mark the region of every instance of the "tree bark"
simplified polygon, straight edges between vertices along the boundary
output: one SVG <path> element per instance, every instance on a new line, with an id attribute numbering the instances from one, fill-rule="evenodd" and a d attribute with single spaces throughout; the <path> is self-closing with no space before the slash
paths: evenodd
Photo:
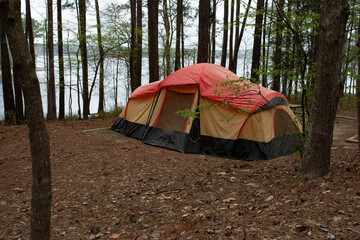
<path id="1" fill-rule="evenodd" d="M 222 53 L 221 64 L 221 66 L 226 67 L 227 52 L 228 34 L 228 30 L 229 26 L 228 21 L 228 16 L 229 0 L 224 0 L 224 18 L 223 35 Z"/>
<path id="2" fill-rule="evenodd" d="M 250 79 L 252 82 L 259 83 L 259 77 L 258 72 L 260 68 L 261 49 L 261 45 L 262 25 L 263 20 L 264 4 L 264 0 L 258 0 L 257 2 L 257 6 L 255 22 L 254 36 L 253 49 L 252 58 L 251 75 Z"/>
<path id="3" fill-rule="evenodd" d="M 184 35 L 184 24 L 182 24 L 181 27 L 181 52 L 182 52 L 181 56 L 182 64 L 182 68 L 186 67 L 185 66 L 185 46 L 184 42 L 185 44 Z M 181 22 L 184 23 L 183 19 L 183 15 L 182 14 L 182 18 Z"/>
<path id="4" fill-rule="evenodd" d="M 289 77 L 291 70 L 290 59 L 291 54 L 290 50 L 291 44 L 291 36 L 290 32 L 286 32 L 288 33 L 285 33 L 286 38 L 285 39 L 285 68 L 286 70 L 283 76 L 282 87 L 282 93 L 285 95 L 287 95 L 288 91 L 288 87 Z M 291 6 L 292 2 L 293 1 L 289 0 L 287 4 L 287 10 L 288 14 L 291 14 Z"/>
<path id="5" fill-rule="evenodd" d="M 135 88 L 141 86 L 142 62 L 142 0 L 137 0 L 137 14 L 136 18 L 137 22 L 137 26 L 136 35 L 137 33 L 136 50 L 137 50 L 136 57 L 136 77 Z"/>
<path id="6" fill-rule="evenodd" d="M 168 0 L 164 0 L 163 3 L 164 14 L 163 16 L 164 20 L 165 34 L 165 38 L 164 55 L 163 57 L 165 61 L 164 65 L 165 69 L 165 76 L 167 76 L 171 74 L 171 62 L 170 58 L 171 54 L 171 43 L 170 36 L 171 32 L 170 27 L 170 21 L 168 11 Z"/>
<path id="7" fill-rule="evenodd" d="M 358 74 L 356 77 L 356 88 L 357 106 L 358 125 L 358 135 L 359 137 L 360 135 L 360 20 L 358 24 L 357 39 L 357 44 L 358 58 L 357 65 L 358 69 Z M 360 152 L 360 141 L 358 136 L 358 146 L 359 154 Z M 349 89 L 349 93 L 350 91 L 352 89 Z"/>
<path id="8" fill-rule="evenodd" d="M 177 3 L 177 9 L 176 28 L 176 41 L 175 60 L 175 71 L 176 71 L 181 68 L 180 59 L 180 45 L 181 35 L 182 19 L 182 11 L 183 5 L 182 7 L 183 1 L 184 0 L 178 0 Z"/>
<path id="9" fill-rule="evenodd" d="M 64 64 L 63 49 L 63 45 L 62 24 L 62 7 L 61 0 L 57 0 L 57 14 L 58 34 L 58 49 L 59 69 L 59 119 L 64 119 L 65 117 L 65 89 L 64 70 Z"/>
<path id="10" fill-rule="evenodd" d="M 72 111 L 72 62 L 70 49 L 69 38 L 69 33 L 68 31 L 67 39 L 67 43 L 66 45 L 67 49 L 67 53 L 69 64 L 69 97 L 69 114 L 71 120 L 73 114 Z"/>
<path id="11" fill-rule="evenodd" d="M 212 49 L 211 56 L 211 63 L 215 63 L 216 47 L 216 0 L 213 0 L 213 5 L 212 22 L 212 33 L 211 38 L 212 42 L 212 46 L 211 51 Z"/>
<path id="12" fill-rule="evenodd" d="M 240 0 L 236 0 L 235 25 L 235 34 L 234 32 L 235 37 L 235 41 L 233 50 L 232 57 L 229 62 L 229 69 L 233 68 L 233 66 L 237 66 L 237 56 L 238 58 L 236 51 L 236 45 L 239 40 L 240 24 Z M 233 70 L 234 73 L 236 73 L 236 70 Z M 236 63 L 233 62 L 236 61 Z"/>
<path id="13" fill-rule="evenodd" d="M 230 68 L 230 63 L 232 60 L 233 56 L 234 34 L 234 16 L 235 4 L 235 0 L 231 0 L 230 13 L 230 25 L 229 23 L 230 29 L 229 47 L 229 66 Z"/>
<path id="14" fill-rule="evenodd" d="M 55 89 L 54 56 L 53 34 L 53 8 L 52 6 L 53 2 L 52 0 L 48 0 L 47 7 L 48 22 L 47 43 L 48 58 L 49 70 L 49 77 L 47 87 L 47 100 L 48 108 L 47 119 L 50 120 L 56 120 L 56 96 Z"/>
<path id="15" fill-rule="evenodd" d="M 210 35 L 209 34 L 210 11 L 210 0 L 200 0 L 199 5 L 199 25 L 198 46 L 198 53 L 197 62 L 200 63 L 204 63 L 208 62 L 208 51 Z"/>
<path id="16" fill-rule="evenodd" d="M 281 50 L 282 44 L 282 35 L 283 29 L 282 31 L 283 24 L 283 20 L 280 14 L 280 13 L 277 14 L 276 27 L 276 35 L 274 57 L 274 74 L 273 79 L 272 90 L 279 91 L 280 91 L 280 79 L 282 67 L 281 63 L 282 53 L 282 48 Z M 279 10 L 278 12 L 283 10 L 284 2 L 284 0 L 279 0 L 278 5 Z"/>
<path id="17" fill-rule="evenodd" d="M 18 66 L 15 65 L 13 61 L 13 78 L 14 82 L 15 100 L 16 119 L 16 123 L 19 124 L 24 124 L 25 119 L 24 114 L 23 94 L 21 79 L 21 75 L 20 77 L 19 72 L 17 69 Z"/>
<path id="18" fill-rule="evenodd" d="M 82 64 L 83 90 L 82 94 L 83 104 L 83 119 L 87 120 L 88 119 L 89 111 L 89 104 L 88 83 L 88 64 L 87 53 L 86 32 L 86 1 L 84 0 L 79 0 L 79 6 L 80 28 L 80 47 Z"/>
<path id="19" fill-rule="evenodd" d="M 34 44 L 34 40 L 32 24 L 31 11 L 30 4 L 30 0 L 26 0 L 26 38 L 28 41 L 30 52 L 35 63 L 35 55 Z"/>
<path id="20" fill-rule="evenodd" d="M 3 91 L 4 108 L 5 124 L 10 125 L 16 124 L 16 121 L 14 97 L 13 85 L 11 73 L 11 66 L 8 49 L 8 43 L 5 32 L 6 32 L 5 15 L 0 15 L 0 30 L 1 52 L 1 63 Z"/>
<path id="21" fill-rule="evenodd" d="M 131 35 L 130 54 L 130 73 L 131 81 L 130 79 L 131 85 L 131 91 L 133 92 L 136 88 L 136 83 L 135 85 L 136 79 L 136 0 L 130 0 L 131 21 Z"/>
<path id="22" fill-rule="evenodd" d="M 301 163 L 301 174 L 303 178 L 311 178 L 326 175 L 330 170 L 330 161 L 334 124 L 341 87 L 343 84 L 341 76 L 341 65 L 345 34 L 346 23 L 349 15 L 349 6 L 346 0 L 330 0 L 326 1 L 322 1 L 320 17 L 320 22 L 318 40 L 316 75 L 313 100 L 309 122 L 307 130 L 307 137 L 304 152 Z"/>
<path id="23" fill-rule="evenodd" d="M 28 48 L 22 25 L 20 10 L 20 1 L 14 0 L 5 3 L 0 3 L 0 15 L 6 16 L 6 25 L 12 27 L 7 29 L 7 34 L 14 64 L 19 74 L 22 78 L 22 84 L 27 112 L 27 123 L 29 131 L 29 136 L 32 160 L 32 187 L 31 210 L 31 222 L 30 239 L 34 240 L 37 239 L 50 239 L 51 201 L 51 178 L 50 155 L 50 149 L 49 138 L 46 129 L 44 118 L 39 84 L 35 70 L 35 64 Z"/>
<path id="24" fill-rule="evenodd" d="M 76 58 L 77 66 L 76 64 L 77 79 L 76 84 L 77 88 L 77 95 L 78 113 L 78 118 L 81 119 L 82 119 L 81 102 L 81 98 L 80 81 L 81 81 L 80 76 L 80 64 L 79 53 L 80 49 L 78 49 L 76 53 Z"/>
<path id="25" fill-rule="evenodd" d="M 159 1 L 157 0 L 151 0 L 153 1 L 148 1 L 148 19 L 149 41 L 149 83 L 154 82 L 159 80 L 159 64 L 158 43 L 158 7 Z"/>
<path id="26" fill-rule="evenodd" d="M 98 0 L 95 0 L 96 15 L 97 25 L 97 33 L 99 53 L 100 60 L 100 65 L 99 69 L 100 73 L 99 80 L 99 99 L 98 112 L 103 112 L 104 110 L 104 66 L 105 56 L 103 48 L 102 39 L 101 29 L 100 12 L 99 7 Z"/>

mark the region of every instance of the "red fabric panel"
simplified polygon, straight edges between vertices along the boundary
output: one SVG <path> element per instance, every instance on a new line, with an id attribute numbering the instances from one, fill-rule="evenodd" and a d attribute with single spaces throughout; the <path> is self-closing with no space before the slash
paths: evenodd
<path id="1" fill-rule="evenodd" d="M 162 87 L 180 85 L 193 85 L 195 84 L 200 86 L 200 96 L 227 103 L 235 108 L 248 110 L 250 114 L 255 112 L 260 107 L 275 97 L 280 97 L 286 100 L 283 94 L 274 91 L 252 83 L 245 80 L 221 86 L 221 83 L 229 82 L 229 80 L 239 80 L 240 78 L 232 72 L 221 66 L 209 63 L 201 63 L 188 66 L 173 73 L 161 81 L 154 82 L 140 87 L 135 90 L 130 97 L 131 98 L 159 91 Z"/>

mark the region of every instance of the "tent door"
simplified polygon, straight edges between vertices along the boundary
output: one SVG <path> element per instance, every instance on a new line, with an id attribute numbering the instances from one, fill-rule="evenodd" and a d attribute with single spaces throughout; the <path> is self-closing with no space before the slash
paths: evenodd
<path id="1" fill-rule="evenodd" d="M 156 127 L 168 130 L 184 132 L 187 122 L 187 118 L 185 118 L 179 114 L 175 113 L 180 110 L 191 109 L 195 93 L 182 93 L 168 90 L 159 118 L 156 124 Z"/>

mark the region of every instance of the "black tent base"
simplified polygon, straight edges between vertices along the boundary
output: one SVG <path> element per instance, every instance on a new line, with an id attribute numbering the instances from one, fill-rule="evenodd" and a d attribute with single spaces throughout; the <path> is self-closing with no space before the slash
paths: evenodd
<path id="1" fill-rule="evenodd" d="M 295 133 L 288 135 L 275 138 L 269 142 L 260 142 L 243 139 L 232 140 L 200 135 L 199 121 L 194 122 L 190 133 L 174 131 L 147 126 L 141 124 L 130 122 L 122 118 L 118 118 L 110 129 L 121 133 L 126 136 L 138 139 L 147 144 L 154 146 L 162 147 L 186 153 L 204 153 L 216 156 L 235 159 L 248 160 L 265 160 L 277 158 L 284 156 L 291 155 L 297 152 L 302 145 L 303 141 L 303 137 L 301 133 Z"/>

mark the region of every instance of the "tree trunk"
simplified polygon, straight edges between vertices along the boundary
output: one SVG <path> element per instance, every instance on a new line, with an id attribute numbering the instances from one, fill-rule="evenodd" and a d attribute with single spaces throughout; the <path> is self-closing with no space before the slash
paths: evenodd
<path id="1" fill-rule="evenodd" d="M 81 119 L 82 119 L 81 103 L 81 99 L 80 82 L 80 67 L 79 50 L 80 50 L 79 48 L 77 52 L 76 53 L 77 67 L 76 71 L 77 69 L 77 95 L 78 111 L 78 118 Z"/>
<path id="2" fill-rule="evenodd" d="M 240 46 L 244 32 L 248 15 L 250 9 L 251 1 L 252 0 L 249 0 L 244 17 L 242 27 L 239 36 L 236 37 L 237 40 L 235 44 L 235 51 L 234 49 L 233 59 L 230 61 L 229 70 L 233 71 L 236 75 L 237 66 L 237 62 L 238 54 Z"/>
<path id="3" fill-rule="evenodd" d="M 216 47 L 216 0 L 213 0 L 213 6 L 212 23 L 212 33 L 211 37 L 212 43 L 211 62 L 211 63 L 215 63 Z"/>
<path id="4" fill-rule="evenodd" d="M 100 62 L 100 67 L 99 72 L 100 70 L 99 85 L 99 97 L 98 112 L 103 112 L 104 110 L 104 66 L 105 56 L 103 48 L 101 30 L 100 12 L 99 7 L 98 0 L 95 0 L 96 15 L 97 25 L 97 33 L 98 43 Z"/>
<path id="5" fill-rule="evenodd" d="M 51 178 L 50 155 L 50 149 L 49 138 L 46 129 L 44 118 L 39 84 L 35 70 L 35 64 L 29 50 L 23 30 L 20 12 L 20 1 L 13 0 L 6 3 L 0 3 L 0 15 L 6 16 L 6 21 L 7 25 L 12 27 L 7 29 L 7 34 L 14 64 L 18 73 L 22 78 L 22 84 L 27 112 L 27 123 L 29 131 L 29 136 L 32 160 L 32 186 L 31 209 L 31 222 L 30 239 L 34 240 L 37 239 L 50 239 L 51 202 Z"/>
<path id="6" fill-rule="evenodd" d="M 222 53 L 221 64 L 221 66 L 226 67 L 227 52 L 228 34 L 228 30 L 229 26 L 228 21 L 228 11 L 229 5 L 228 7 L 229 0 L 224 0 L 224 18 L 223 35 Z"/>
<path id="7" fill-rule="evenodd" d="M 136 0 L 130 0 L 131 21 L 131 38 L 130 57 L 130 67 L 131 85 L 131 91 L 133 92 L 136 88 Z"/>
<path id="8" fill-rule="evenodd" d="M 119 60 L 117 57 L 116 62 L 116 72 L 113 77 L 114 81 L 114 95 L 115 111 L 118 107 L 118 83 L 119 67 Z"/>
<path id="9" fill-rule="evenodd" d="M 159 80 L 159 64 L 158 43 L 158 7 L 159 1 L 157 0 L 151 0 L 153 1 L 148 1 L 148 20 L 149 42 L 149 83 L 154 82 Z M 178 37 L 177 35 L 177 39 L 178 41 Z M 179 51 L 180 53 L 180 48 Z"/>
<path id="10" fill-rule="evenodd" d="M 52 0 L 48 0 L 47 7 L 48 22 L 47 43 L 48 58 L 49 70 L 49 76 L 47 88 L 47 100 L 48 108 L 47 119 L 50 120 L 56 120 L 57 116 L 56 115 L 56 102 L 55 83 L 54 62 L 54 55 L 53 34 L 53 9 L 52 4 L 53 4 Z"/>
<path id="11" fill-rule="evenodd" d="M 30 0 L 26 0 L 26 37 L 27 41 L 28 39 L 28 43 L 30 51 L 30 52 L 35 63 L 35 55 L 34 44 L 34 40 L 32 24 L 31 11 L 30 4 Z"/>
<path id="12" fill-rule="evenodd" d="M 269 17 L 269 24 L 266 24 L 266 21 L 264 21 L 264 52 L 265 50 L 265 45 L 266 47 L 266 53 L 264 53 L 264 72 L 266 72 L 263 76 L 262 80 L 262 84 L 264 87 L 268 87 L 268 75 L 269 61 L 270 47 L 270 43 L 272 32 L 272 23 L 271 14 Z M 267 16 L 267 15 L 273 11 L 273 6 L 274 2 L 272 0 L 270 11 L 266 10 L 268 9 L 267 1 L 266 3 L 265 16 L 265 20 Z M 265 44 L 265 36 L 267 39 L 267 44 Z M 268 30 L 267 36 L 265 30 L 265 29 L 269 29 Z M 265 26 L 269 25 L 268 26 L 268 27 Z"/>
<path id="13" fill-rule="evenodd" d="M 229 27 L 230 25 L 230 31 L 229 48 L 229 66 L 230 68 L 230 63 L 232 60 L 233 56 L 234 34 L 234 16 L 235 4 L 235 0 L 231 0 L 230 13 L 230 22 Z"/>
<path id="14" fill-rule="evenodd" d="M 293 81 L 296 70 L 294 64 L 295 66 L 295 62 L 294 58 L 290 58 L 289 66 L 292 66 L 289 68 L 291 68 L 289 76 L 288 84 L 288 88 L 287 96 L 290 103 L 291 95 L 294 89 L 293 86 Z M 291 56 L 292 55 L 294 56 L 296 52 L 296 44 L 292 44 Z M 290 56 L 290 53 L 289 54 Z"/>
<path id="15" fill-rule="evenodd" d="M 264 71 L 268 70 L 266 68 L 266 36 L 267 30 L 266 32 L 267 26 L 267 10 L 268 2 L 267 0 L 265 1 L 264 12 L 264 17 L 262 25 L 263 26 L 262 39 L 262 56 L 263 54 L 262 63 L 262 72 L 263 72 L 262 76 L 262 80 L 261 82 L 262 86 L 266 87 L 267 83 L 267 77 L 266 79 L 267 73 Z"/>
<path id="16" fill-rule="evenodd" d="M 274 72 L 273 80 L 272 89 L 276 91 L 280 91 L 280 79 L 282 67 L 281 61 L 282 55 L 282 48 L 281 50 L 282 44 L 283 20 L 280 14 L 280 13 L 277 14 L 276 27 L 276 35 L 274 57 Z M 284 4 L 284 0 L 279 0 L 278 5 L 277 4 L 278 11 L 282 11 L 283 9 Z"/>
<path id="17" fill-rule="evenodd" d="M 237 62 L 238 53 L 236 53 L 236 45 L 239 40 L 240 24 L 240 0 L 236 0 L 236 5 L 235 22 L 235 40 L 234 49 L 232 54 L 232 58 L 230 58 L 229 63 L 229 68 L 230 70 L 233 69 L 232 71 L 236 74 Z M 235 70 L 232 68 L 234 68 L 235 65 Z M 236 62 L 236 63 L 234 62 L 235 60 Z"/>
<path id="18" fill-rule="evenodd" d="M 69 63 L 69 114 L 70 120 L 72 117 L 72 62 L 70 50 L 69 37 L 69 33 L 68 31 L 67 40 L 67 45 L 66 43 L 68 59 Z"/>
<path id="19" fill-rule="evenodd" d="M 240 0 L 236 0 L 236 4 L 235 21 L 235 44 L 238 41 L 240 29 Z M 233 56 L 234 58 L 236 57 L 234 56 Z"/>
<path id="20" fill-rule="evenodd" d="M 289 76 L 291 72 L 290 58 L 291 54 L 290 50 L 291 44 L 291 36 L 290 32 L 286 32 L 288 33 L 285 33 L 286 37 L 285 42 L 285 49 L 286 47 L 285 54 L 285 68 L 286 70 L 283 77 L 282 86 L 282 93 L 285 95 L 287 95 L 288 91 L 287 86 L 288 88 Z M 291 0 L 289 0 L 287 4 L 287 10 L 288 14 L 291 14 L 291 4 L 292 4 Z"/>
<path id="21" fill-rule="evenodd" d="M 142 0 L 137 0 L 137 14 L 136 18 L 137 22 L 137 26 L 136 35 L 137 33 L 136 50 L 137 50 L 136 57 L 136 77 L 135 88 L 141 86 L 142 63 Z"/>
<path id="22" fill-rule="evenodd" d="M 17 68 L 18 66 L 15 65 L 13 61 L 13 77 L 14 83 L 15 97 L 15 101 L 16 119 L 16 123 L 19 124 L 24 124 L 25 119 L 24 115 L 23 96 L 23 92 L 22 88 L 21 77 Z"/>
<path id="23" fill-rule="evenodd" d="M 253 48 L 252 59 L 251 76 L 250 80 L 255 83 L 259 83 L 259 77 L 258 72 L 260 68 L 261 48 L 261 44 L 262 26 L 263 18 L 264 4 L 264 0 L 258 0 L 257 2 L 257 6 L 255 22 L 254 39 Z"/>
<path id="24" fill-rule="evenodd" d="M 95 66 L 94 77 L 90 87 L 90 90 L 88 96 L 89 96 L 88 99 L 89 104 L 91 101 L 92 94 L 96 84 L 96 79 L 99 71 L 101 59 L 100 58 L 97 62 L 96 59 L 95 54 L 94 56 L 94 62 Z M 92 52 L 94 52 L 93 50 Z"/>
<path id="25" fill-rule="evenodd" d="M 88 83 L 88 66 L 87 53 L 86 32 L 86 1 L 84 0 L 79 0 L 79 6 L 80 28 L 80 37 L 79 35 L 80 46 L 82 65 L 83 88 L 82 96 L 83 102 L 83 119 L 86 120 L 88 119 L 89 111 L 89 104 Z"/>
<path id="26" fill-rule="evenodd" d="M 358 57 L 357 65 L 357 69 L 358 73 L 356 77 L 356 88 L 357 106 L 358 125 L 358 150 L 360 154 L 360 138 L 359 140 L 360 132 L 360 20 L 358 24 L 357 39 L 357 49 L 358 53 L 357 57 Z M 352 89 L 349 89 L 349 93 L 350 91 Z"/>
<path id="27" fill-rule="evenodd" d="M 164 0 L 163 2 L 164 14 L 164 18 L 165 36 L 165 43 L 164 56 L 165 76 L 167 76 L 171 74 L 171 62 L 170 58 L 171 50 L 170 31 L 170 22 L 168 12 L 168 0 Z"/>
<path id="28" fill-rule="evenodd" d="M 330 170 L 330 161 L 334 124 L 341 87 L 343 84 L 341 76 L 341 65 L 345 34 L 345 28 L 349 13 L 349 7 L 346 0 L 330 0 L 326 1 L 322 1 L 320 17 L 320 24 L 319 28 L 317 57 L 316 76 L 312 106 L 307 132 L 307 137 L 304 152 L 301 163 L 301 174 L 303 178 L 311 178 L 326 175 Z"/>
<path id="29" fill-rule="evenodd" d="M 6 32 L 5 15 L 0 15 L 0 30 L 1 52 L 1 63 L 3 91 L 4 108 L 5 124 L 10 125 L 16 124 L 15 106 L 14 99 L 14 95 L 12 79 L 11 72 L 11 66 L 8 49 L 8 43 L 5 32 Z"/>
<path id="30" fill-rule="evenodd" d="M 181 47 L 182 55 L 181 53 L 182 64 L 182 68 L 186 67 L 185 66 L 185 52 L 184 37 L 184 25 L 183 16 L 182 14 L 182 18 L 181 23 L 182 21 L 181 30 Z"/>
<path id="31" fill-rule="evenodd" d="M 182 19 L 182 7 L 183 9 L 182 3 L 183 5 L 183 0 L 178 0 L 177 3 L 177 9 L 176 28 L 176 41 L 175 60 L 175 71 L 176 71 L 181 68 L 180 59 L 180 47 L 181 33 Z"/>
<path id="32" fill-rule="evenodd" d="M 65 90 L 64 71 L 64 64 L 63 49 L 63 45 L 62 24 L 62 10 L 61 0 L 57 0 L 57 13 L 58 33 L 58 49 L 59 69 L 59 119 L 64 119 L 65 117 Z"/>
<path id="33" fill-rule="evenodd" d="M 197 62 L 200 63 L 204 63 L 208 62 L 208 51 L 210 35 L 209 34 L 210 12 L 210 0 L 200 0 L 199 5 L 199 25 L 198 46 L 198 53 Z"/>

